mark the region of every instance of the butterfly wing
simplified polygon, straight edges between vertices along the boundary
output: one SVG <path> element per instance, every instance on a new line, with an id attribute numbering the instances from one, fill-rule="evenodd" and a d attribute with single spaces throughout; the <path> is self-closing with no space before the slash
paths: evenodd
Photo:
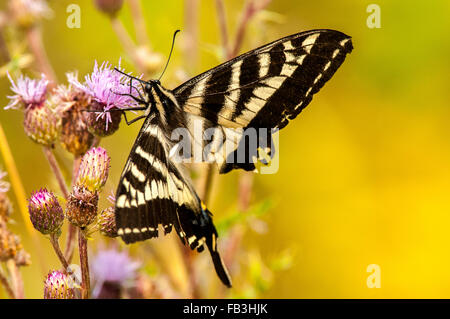
<path id="1" fill-rule="evenodd" d="M 343 62 L 347 54 L 353 49 L 350 37 L 338 31 L 322 29 L 304 32 L 285 37 L 244 54 L 235 58 L 197 76 L 172 90 L 180 106 L 192 117 L 199 117 L 205 119 L 204 128 L 219 126 L 226 128 L 258 128 L 280 129 L 284 127 L 302 111 L 310 102 L 312 98 L 333 75 Z M 245 163 L 230 163 L 229 159 L 236 159 L 240 147 L 246 147 L 244 141 L 239 140 L 234 150 L 226 150 L 226 161 L 222 163 L 221 173 L 225 173 L 235 168 L 242 168 L 246 170 L 255 170 L 252 158 L 248 153 L 255 154 L 257 150 L 244 150 L 247 154 Z M 270 136 L 262 141 L 258 135 L 258 142 L 271 146 Z"/>
<path id="2" fill-rule="evenodd" d="M 224 285 L 231 286 L 231 281 L 224 265 L 217 250 L 217 233 L 211 218 L 211 214 L 201 202 L 179 165 L 170 160 L 168 154 L 170 143 L 156 118 L 150 116 L 146 119 L 134 144 L 122 174 L 116 195 L 115 215 L 118 233 L 127 244 L 158 236 L 158 229 L 161 225 L 165 235 L 170 232 L 174 227 L 183 244 L 189 244 L 191 249 L 203 251 L 205 243 L 211 254 L 215 268 Z"/>

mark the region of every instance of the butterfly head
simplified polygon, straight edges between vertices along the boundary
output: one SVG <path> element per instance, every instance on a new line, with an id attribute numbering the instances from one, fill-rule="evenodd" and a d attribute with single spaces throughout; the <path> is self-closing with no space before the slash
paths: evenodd
<path id="1" fill-rule="evenodd" d="M 153 87 L 160 85 L 160 81 L 158 80 L 150 80 L 146 82 L 145 81 L 144 89 L 146 94 L 151 95 Z"/>

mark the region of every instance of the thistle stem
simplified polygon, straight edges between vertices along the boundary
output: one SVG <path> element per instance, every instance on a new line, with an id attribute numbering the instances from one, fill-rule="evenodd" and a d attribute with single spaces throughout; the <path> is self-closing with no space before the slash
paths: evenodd
<path id="1" fill-rule="evenodd" d="M 74 225 L 70 224 L 69 223 L 64 256 L 68 263 L 70 263 L 73 257 L 73 253 L 74 253 L 77 230 L 77 229 Z M 76 156 L 73 163 L 72 176 L 72 185 L 74 184 L 78 176 L 79 169 L 81 161 L 81 156 Z"/>
<path id="2" fill-rule="evenodd" d="M 70 272 L 69 267 L 69 265 L 62 252 L 59 244 L 58 237 L 56 234 L 51 234 L 50 237 L 50 241 L 53 247 L 55 252 L 59 259 L 66 272 L 68 273 Z"/>
<path id="3" fill-rule="evenodd" d="M 66 183 L 63 176 L 60 168 L 58 164 L 51 148 L 47 146 L 46 145 L 43 149 L 45 155 L 49 163 L 50 167 L 56 178 L 62 193 L 66 200 L 68 199 L 69 193 Z"/>
<path id="4" fill-rule="evenodd" d="M 10 259 L 6 262 L 8 270 L 9 271 L 14 293 L 15 297 L 18 299 L 24 299 L 23 281 L 19 270 L 14 260 L 15 259 Z"/>
<path id="5" fill-rule="evenodd" d="M 140 1 L 138 0 L 129 0 L 128 5 L 129 3 L 130 10 L 133 17 L 133 21 L 137 40 L 140 45 L 145 45 L 149 47 L 150 47 L 149 38 L 147 34 L 145 20 L 142 14 L 142 6 Z"/>
<path id="6" fill-rule="evenodd" d="M 5 39 L 4 35 L 3 35 L 5 27 L 7 24 L 7 18 L 5 13 L 1 12 L 0 13 L 0 62 L 1 64 L 5 64 L 11 60 L 10 54 Z"/>
<path id="7" fill-rule="evenodd" d="M 34 56 L 39 67 L 41 72 L 45 74 L 48 79 L 51 80 L 50 86 L 54 86 L 57 82 L 57 78 L 55 73 L 48 59 L 43 43 L 42 38 L 42 34 L 40 28 L 35 26 L 28 29 L 26 33 L 27 42 L 28 42 L 30 49 Z"/>
<path id="8" fill-rule="evenodd" d="M 184 15 L 185 23 L 185 31 L 183 45 L 184 49 L 184 53 L 186 61 L 186 66 L 190 72 L 195 71 L 198 63 L 198 20 L 199 4 L 199 0 L 185 0 L 185 11 Z"/>
<path id="9" fill-rule="evenodd" d="M 12 299 L 16 299 L 14 292 L 9 283 L 7 278 L 6 277 L 3 273 L 4 272 L 0 272 L 0 284 L 2 284 L 5 290 L 10 297 Z"/>
<path id="10" fill-rule="evenodd" d="M 139 60 L 136 55 L 136 46 L 122 23 L 117 17 L 112 17 L 110 19 L 113 30 L 121 43 L 123 48 L 127 54 L 133 61 L 140 73 L 144 73 L 145 69 L 142 64 Z"/>
<path id="11" fill-rule="evenodd" d="M 223 50 L 226 57 L 228 58 L 230 55 L 228 36 L 226 18 L 224 1 L 222 0 L 216 0 L 216 3 L 217 13 L 219 25 L 221 36 Z"/>
<path id="12" fill-rule="evenodd" d="M 78 234 L 79 249 L 79 253 L 81 269 L 82 278 L 81 289 L 81 295 L 82 299 L 90 299 L 90 280 L 88 260 L 87 244 L 87 240 L 84 235 L 82 230 L 80 228 Z"/>
<path id="13" fill-rule="evenodd" d="M 231 58 L 237 55 L 242 45 L 246 30 L 249 22 L 255 14 L 264 9 L 272 0 L 262 0 L 257 2 L 257 5 L 255 0 L 249 0 L 246 4 L 245 8 L 241 16 L 237 31 L 236 37 L 234 43 L 231 50 L 231 54 L 229 58 Z"/>

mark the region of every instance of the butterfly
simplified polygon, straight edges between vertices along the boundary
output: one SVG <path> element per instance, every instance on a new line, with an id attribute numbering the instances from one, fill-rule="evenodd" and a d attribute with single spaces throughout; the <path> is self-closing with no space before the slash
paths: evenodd
<path id="1" fill-rule="evenodd" d="M 174 228 L 183 244 L 200 252 L 208 248 L 217 274 L 224 285 L 231 287 L 231 279 L 218 251 L 217 244 L 218 234 L 212 220 L 212 214 L 202 202 L 185 172 L 181 163 L 172 159 L 172 150 L 178 145 L 171 137 L 174 129 L 185 128 L 194 140 L 195 130 L 205 131 L 210 128 L 219 128 L 223 133 L 221 143 L 230 138 L 232 128 L 245 130 L 267 128 L 271 134 L 256 134 L 257 142 L 252 145 L 246 143 L 245 135 L 234 136 L 234 144 L 224 152 L 219 152 L 220 147 L 216 147 L 213 159 L 220 165 L 220 173 L 226 173 L 234 169 L 255 170 L 257 160 L 265 163 L 258 154 L 262 147 L 268 155 L 273 156 L 272 133 L 284 127 L 308 105 L 312 98 L 333 75 L 353 48 L 351 38 L 343 33 L 334 30 L 320 29 L 293 34 L 257 48 L 230 60 L 191 79 L 172 90 L 164 88 L 158 80 L 145 81 L 130 76 L 130 94 L 133 79 L 141 84 L 140 96 L 131 95 L 141 106 L 132 109 L 141 110 L 145 113 L 129 122 L 124 116 L 128 124 L 140 119 L 145 118 L 123 170 L 116 194 L 115 215 L 118 233 L 125 243 L 132 243 L 158 236 L 159 226 L 167 235 Z M 236 160 L 243 151 L 243 156 L 240 161 Z M 192 141 L 204 145 L 203 141 Z"/>

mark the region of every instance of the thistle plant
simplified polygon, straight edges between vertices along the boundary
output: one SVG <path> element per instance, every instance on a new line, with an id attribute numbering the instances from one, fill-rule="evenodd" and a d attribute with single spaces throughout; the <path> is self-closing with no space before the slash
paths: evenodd
<path id="1" fill-rule="evenodd" d="M 45 235 L 50 234 L 54 234 L 59 232 L 64 220 L 64 214 L 62 208 L 59 203 L 55 195 L 47 190 L 45 188 L 33 193 L 29 201 L 28 207 L 31 221 L 36 230 L 40 232 Z"/>
<path id="2" fill-rule="evenodd" d="M 51 271 L 48 275 L 44 283 L 44 299 L 75 299 L 76 292 L 75 291 L 75 285 L 73 279 L 64 272 L 56 271 Z"/>
<path id="3" fill-rule="evenodd" d="M 71 82 L 76 80 L 77 75 L 73 73 L 67 73 L 66 75 L 69 82 L 67 85 L 63 84 L 58 85 L 54 90 L 53 98 L 54 102 L 57 106 L 57 111 L 61 119 L 61 123 L 60 142 L 63 148 L 74 155 L 76 157 L 83 155 L 91 146 L 94 140 L 94 136 L 87 130 L 87 125 L 84 118 L 84 111 L 89 108 L 91 101 L 91 97 L 72 85 Z"/>
<path id="4" fill-rule="evenodd" d="M 76 78 L 71 79 L 71 83 L 86 94 L 91 97 L 92 101 L 89 107 L 89 112 L 85 112 L 85 119 L 88 126 L 88 130 L 93 134 L 102 137 L 108 136 L 116 132 L 121 121 L 121 112 L 116 112 L 121 109 L 131 107 L 136 105 L 136 101 L 128 94 L 136 95 L 136 89 L 132 87 L 130 93 L 130 86 L 125 84 L 125 76 L 113 69 L 109 63 L 103 62 L 99 67 L 96 60 L 93 72 L 85 77 L 85 81 L 82 85 Z M 120 66 L 119 60 L 118 70 L 123 72 Z"/>
<path id="5" fill-rule="evenodd" d="M 136 102 L 130 95 L 139 96 L 139 88 L 133 87 L 124 74 L 132 74 L 118 64 L 92 62 L 93 70 L 79 80 L 78 72 L 67 72 L 65 82 L 58 81 L 43 46 L 40 22 L 52 15 L 45 0 L 9 0 L 8 13 L 9 27 L 22 30 L 29 50 L 28 54 L 35 60 L 37 78 L 31 78 L 20 74 L 22 69 L 29 71 L 30 63 L 11 63 L 19 68 L 9 67 L 8 77 L 11 84 L 10 102 L 4 109 L 24 112 L 24 133 L 33 141 L 30 147 L 42 148 L 59 189 L 53 191 L 47 186 L 28 195 L 26 214 L 35 229 L 34 233 L 47 237 L 62 267 L 51 271 L 43 280 L 44 298 L 53 299 L 90 298 L 149 298 L 212 297 L 206 293 L 215 281 L 203 274 L 208 273 L 204 257 L 195 255 L 172 239 L 166 239 L 170 246 L 149 245 L 152 249 L 144 249 L 142 244 L 131 253 L 124 247 L 119 249 L 113 241 L 118 240 L 113 205 L 102 206 L 103 190 L 109 177 L 111 160 L 105 148 L 99 146 L 104 138 L 118 131 L 121 121 L 122 110 L 136 106 Z M 127 58 L 137 73 L 146 79 L 161 69 L 165 60 L 162 54 L 153 50 L 147 32 L 140 0 L 128 0 L 136 35 L 132 38 L 119 19 L 124 0 L 94 0 L 95 6 L 107 16 Z M 23 248 L 19 237 L 9 229 L 8 224 L 15 212 L 7 194 L 10 185 L 2 180 L 6 175 L 0 171 L 0 261 L 8 270 L 7 275 L 0 266 L 0 282 L 12 299 L 24 297 L 18 267 L 30 265 L 30 257 Z M 241 241 L 251 218 L 259 218 L 267 207 L 251 206 L 250 199 L 253 179 L 246 174 L 240 177 L 238 211 L 218 226 L 223 235 L 224 260 L 236 276 L 240 268 L 232 266 L 237 263 Z M 216 0 L 222 42 L 217 59 L 231 58 L 239 52 L 248 23 L 271 1 L 247 1 L 243 8 L 234 39 L 228 36 L 223 0 Z M 187 0 L 186 9 L 186 38 L 191 39 L 183 49 L 187 67 L 197 71 L 196 66 L 198 30 L 195 26 L 199 2 Z M 213 168 L 207 168 L 201 175 L 202 200 L 208 201 L 214 173 Z M 77 241 L 81 272 L 81 284 L 77 286 L 74 275 L 69 266 L 76 251 Z M 261 281 L 261 275 L 253 273 L 242 281 L 242 290 Z M 61 165 L 63 155 L 72 162 L 71 173 L 63 172 Z M 271 271 L 270 266 L 257 268 L 263 262 L 254 257 L 251 262 L 255 269 L 264 269 L 264 275 Z M 237 286 L 233 296 L 258 296 L 259 290 L 246 294 Z M 215 297 L 224 297 L 232 294 L 218 288 Z M 60 248 L 59 241 L 64 234 L 67 238 L 64 251 Z M 56 158 L 54 151 L 61 147 L 66 152 Z M 8 161 L 8 171 L 15 171 L 14 161 Z M 14 193 L 19 200 L 26 200 L 18 191 Z M 67 232 L 63 233 L 63 223 L 68 220 Z M 0 141 L 0 148 L 4 149 L 7 139 Z M 183 74 L 194 75 L 188 70 L 182 69 Z M 91 230 L 98 231 L 99 237 Z"/>
<path id="6" fill-rule="evenodd" d="M 120 251 L 115 248 L 110 248 L 99 251 L 93 258 L 92 265 L 92 273 L 95 280 L 95 285 L 93 291 L 93 296 L 96 298 L 120 298 L 122 294 L 127 288 L 135 286 L 135 282 L 137 278 L 137 270 L 141 267 L 141 263 L 132 259 L 126 251 Z"/>
<path id="7" fill-rule="evenodd" d="M 100 233 L 104 236 L 113 238 L 118 236 L 116 224 L 114 211 L 114 207 L 110 207 L 103 209 L 99 214 L 97 218 L 97 227 Z"/>
<path id="8" fill-rule="evenodd" d="M 7 173 L 0 171 L 0 283 L 5 289 L 11 298 L 23 298 L 23 285 L 20 272 L 19 267 L 30 265 L 30 258 L 28 253 L 24 249 L 21 243 L 20 237 L 11 231 L 8 226 L 12 212 L 12 206 L 6 192 L 9 192 L 9 183 L 4 180 Z M 8 275 L 3 272 L 3 264 L 8 270 Z"/>

